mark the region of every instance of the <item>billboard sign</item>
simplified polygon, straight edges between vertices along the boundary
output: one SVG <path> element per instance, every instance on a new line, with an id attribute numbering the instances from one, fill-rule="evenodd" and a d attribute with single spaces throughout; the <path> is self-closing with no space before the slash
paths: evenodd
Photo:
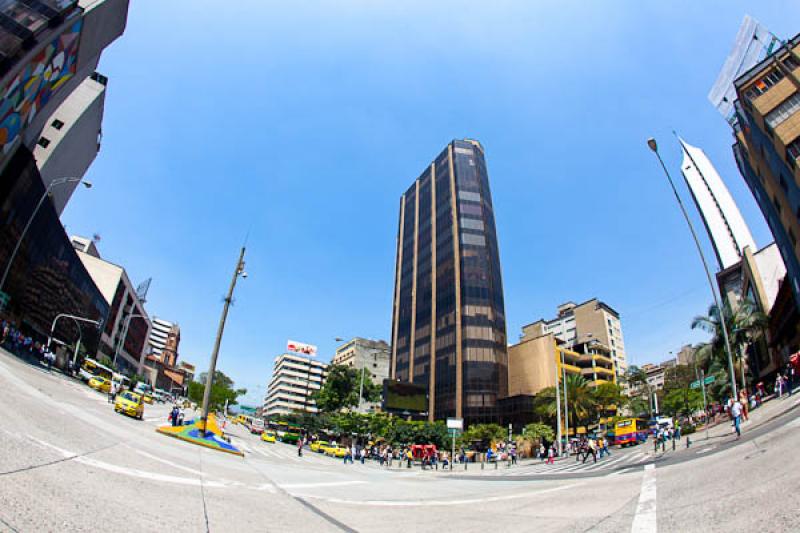
<path id="1" fill-rule="evenodd" d="M 315 357 L 317 354 L 317 346 L 298 342 L 291 340 L 287 340 L 287 351 L 290 352 Z"/>
<path id="2" fill-rule="evenodd" d="M 384 379 L 383 404 L 384 411 L 400 412 L 407 412 L 410 414 L 416 414 L 428 411 L 427 386 L 411 383 L 398 381 L 390 379 Z"/>

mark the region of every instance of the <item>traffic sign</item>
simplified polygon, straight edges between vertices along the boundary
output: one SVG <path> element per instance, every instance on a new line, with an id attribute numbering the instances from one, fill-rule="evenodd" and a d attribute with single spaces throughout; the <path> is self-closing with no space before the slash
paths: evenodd
<path id="1" fill-rule="evenodd" d="M 708 385 L 714 382 L 715 382 L 716 378 L 715 376 L 707 376 L 703 381 L 705 385 Z M 695 389 L 700 388 L 700 380 L 696 380 L 690 384 L 690 388 Z"/>

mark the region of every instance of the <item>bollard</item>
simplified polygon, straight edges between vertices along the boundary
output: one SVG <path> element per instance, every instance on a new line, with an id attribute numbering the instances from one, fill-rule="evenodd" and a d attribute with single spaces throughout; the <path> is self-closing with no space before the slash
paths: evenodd
<path id="1" fill-rule="evenodd" d="M 464 469 L 466 472 L 468 463 L 465 459 L 464 464 Z"/>
<path id="2" fill-rule="evenodd" d="M 675 437 L 674 439 L 673 437 L 672 442 L 672 448 L 674 452 L 676 448 L 676 446 Z"/>
<path id="3" fill-rule="evenodd" d="M 499 469 L 498 468 L 498 463 L 499 462 L 495 461 L 495 470 Z"/>
<path id="4" fill-rule="evenodd" d="M 691 440 L 690 437 L 687 436 L 686 441 L 686 446 L 687 450 L 689 448 L 691 444 Z"/>
<path id="5" fill-rule="evenodd" d="M 484 464 L 485 464 L 482 460 L 481 462 L 481 470 L 484 470 Z"/>

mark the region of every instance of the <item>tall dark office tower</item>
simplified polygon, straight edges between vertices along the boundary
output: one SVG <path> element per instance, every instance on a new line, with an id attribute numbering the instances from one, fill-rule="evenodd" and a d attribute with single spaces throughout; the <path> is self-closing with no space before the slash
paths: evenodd
<path id="1" fill-rule="evenodd" d="M 422 384 L 429 388 L 429 420 L 463 416 L 468 423 L 496 422 L 499 418 L 498 400 L 507 394 L 507 345 L 503 293 L 494 217 L 483 148 L 478 141 L 471 140 L 455 140 L 448 145 L 401 197 L 398 236 L 392 336 L 392 376 L 401 381 Z"/>

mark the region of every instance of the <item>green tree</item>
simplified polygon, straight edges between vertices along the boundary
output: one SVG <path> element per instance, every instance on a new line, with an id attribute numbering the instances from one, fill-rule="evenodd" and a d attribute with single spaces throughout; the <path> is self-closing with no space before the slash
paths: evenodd
<path id="1" fill-rule="evenodd" d="M 372 382 L 368 371 L 355 369 L 344 365 L 333 365 L 328 368 L 328 375 L 321 389 L 312 395 L 318 408 L 324 412 L 337 412 L 341 410 L 356 407 L 359 403 L 359 391 L 363 372 L 363 401 L 370 402 L 378 401 L 380 397 L 380 387 Z"/>
<path id="2" fill-rule="evenodd" d="M 531 439 L 533 441 L 539 442 L 543 439 L 551 443 L 555 437 L 555 433 L 552 427 L 546 424 L 535 422 L 526 425 L 523 430 L 522 435 L 525 438 Z"/>
<path id="3" fill-rule="evenodd" d="M 460 437 L 460 443 L 467 445 L 478 441 L 490 444 L 502 440 L 507 437 L 507 430 L 497 424 L 474 424 L 469 426 Z"/>
<path id="4" fill-rule="evenodd" d="M 636 415 L 646 414 L 652 417 L 652 406 L 651 401 L 653 389 L 647 379 L 647 373 L 642 369 L 634 364 L 628 367 L 623 379 L 627 384 L 631 393 L 626 406 Z"/>
<path id="5" fill-rule="evenodd" d="M 745 299 L 733 309 L 727 301 L 721 311 L 714 303 L 710 306 L 706 315 L 695 316 L 691 324 L 692 329 L 700 329 L 706 331 L 712 335 L 710 342 L 700 348 L 697 355 L 698 360 L 707 375 L 716 375 L 717 381 L 711 388 L 712 392 L 718 399 L 731 393 L 729 371 L 722 327 L 723 319 L 728 331 L 734 363 L 735 380 L 741 380 L 740 386 L 747 388 L 746 374 L 747 368 L 745 358 L 750 345 L 763 339 L 768 321 L 767 316 L 758 310 L 751 300 Z"/>
<path id="6" fill-rule="evenodd" d="M 662 402 L 662 411 L 671 416 L 689 416 L 694 412 L 703 407 L 703 401 L 701 391 L 695 389 L 685 388 L 675 388 L 666 393 Z"/>
<path id="7" fill-rule="evenodd" d="M 218 411 L 223 409 L 226 403 L 230 406 L 238 404 L 237 398 L 247 394 L 247 390 L 243 388 L 238 389 L 234 389 L 234 382 L 221 371 L 215 371 L 214 381 L 212 385 L 209 403 L 209 411 Z M 207 373 L 202 373 L 199 377 L 201 382 L 195 381 L 189 383 L 189 399 L 201 406 L 203 399 L 205 388 L 205 384 Z"/>

